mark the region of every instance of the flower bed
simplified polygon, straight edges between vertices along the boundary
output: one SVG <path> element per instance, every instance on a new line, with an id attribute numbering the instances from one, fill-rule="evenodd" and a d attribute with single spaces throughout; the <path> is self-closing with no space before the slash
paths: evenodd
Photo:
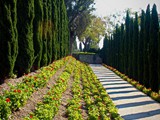
<path id="1" fill-rule="evenodd" d="M 56 83 L 48 92 L 44 97 L 43 100 L 43 102 L 37 104 L 36 110 L 25 118 L 25 120 L 35 119 L 36 120 L 52 120 L 54 116 L 55 116 L 58 111 L 58 107 L 59 107 L 61 103 L 61 99 L 62 95 L 65 91 L 67 89 L 68 81 L 74 69 L 73 66 L 74 68 L 74 61 L 72 58 L 72 63 L 68 64 L 65 69 L 63 73 L 60 76 L 56 82 Z"/>
<path id="2" fill-rule="evenodd" d="M 106 91 L 99 81 L 98 81 L 96 76 L 93 72 L 89 66 L 85 66 L 83 70 L 83 78 L 82 76 L 84 91 L 84 99 L 87 105 L 88 112 L 89 116 L 89 120 L 95 120 L 99 119 L 106 120 L 115 119 L 122 120 L 122 119 L 118 113 L 118 111 L 114 104 L 113 104 L 112 100 L 111 100 L 106 92 Z"/>
<path id="3" fill-rule="evenodd" d="M 25 75 L 25 76 L 22 82 L 17 84 L 18 85 L 14 86 L 10 85 L 11 88 L 10 91 L 4 91 L 4 95 L 0 97 L 0 118 L 3 119 L 8 119 L 11 113 L 11 111 L 15 111 L 19 109 L 20 107 L 24 106 L 28 99 L 29 99 L 33 92 L 40 88 L 44 87 L 52 76 L 56 73 L 56 71 L 68 62 L 69 58 L 65 58 L 61 60 L 59 60 L 57 61 L 52 64 L 46 67 L 42 67 L 40 70 L 40 72 L 32 76 Z"/>
<path id="4" fill-rule="evenodd" d="M 139 83 L 139 82 L 130 78 L 124 74 L 123 74 L 117 70 L 110 66 L 108 66 L 104 64 L 103 63 L 104 66 L 112 71 L 119 76 L 124 80 L 131 84 L 136 88 L 144 93 L 149 96 L 156 101 L 160 103 L 160 94 L 157 93 L 152 91 L 150 88 L 147 88 Z"/>
<path id="5" fill-rule="evenodd" d="M 82 105 L 81 106 L 82 94 L 82 90 L 80 86 L 81 83 L 80 82 L 81 72 L 80 67 L 80 63 L 78 62 L 76 62 L 76 65 L 74 73 L 75 73 L 74 76 L 74 81 L 72 85 L 72 91 L 73 97 L 72 99 L 68 101 L 67 110 L 68 119 L 71 120 L 83 120 L 82 117 L 81 111 Z"/>

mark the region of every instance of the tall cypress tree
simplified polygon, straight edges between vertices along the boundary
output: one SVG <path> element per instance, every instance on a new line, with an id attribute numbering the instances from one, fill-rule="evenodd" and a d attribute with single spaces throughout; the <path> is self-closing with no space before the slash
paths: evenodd
<path id="1" fill-rule="evenodd" d="M 106 65 L 107 63 L 107 58 L 108 56 L 107 51 L 107 47 L 108 43 L 107 45 L 108 40 L 106 35 L 105 38 L 103 40 L 103 56 L 102 54 L 103 61 Z"/>
<path id="2" fill-rule="evenodd" d="M 160 31 L 159 29 L 159 33 L 158 46 L 158 83 L 159 95 L 160 93 Z"/>
<path id="3" fill-rule="evenodd" d="M 60 52 L 61 36 L 61 21 L 60 23 L 61 19 L 61 16 L 60 18 L 61 12 L 60 14 L 61 10 L 61 6 L 60 8 L 61 4 L 60 0 L 56 0 L 57 10 L 57 14 L 58 12 L 57 17 L 57 41 L 55 42 L 57 42 L 56 46 L 57 52 L 57 59 L 60 59 L 61 56 L 59 55 L 61 55 Z"/>
<path id="4" fill-rule="evenodd" d="M 69 54 L 69 32 L 68 23 L 68 19 L 67 12 L 64 0 L 62 2 L 62 9 L 64 18 L 63 23 L 63 29 L 62 30 L 64 35 L 63 40 L 63 57 Z"/>
<path id="5" fill-rule="evenodd" d="M 133 78 L 137 80 L 138 78 L 138 58 L 137 60 L 138 54 L 138 40 L 139 36 L 138 21 L 138 16 L 136 12 L 135 14 L 134 26 L 133 37 Z"/>
<path id="6" fill-rule="evenodd" d="M 143 56 L 144 60 L 143 58 L 144 62 L 143 61 L 144 65 L 144 72 L 143 76 L 144 82 L 146 87 L 149 88 L 150 87 L 149 82 L 149 60 L 148 59 L 149 55 L 148 57 L 149 52 L 149 48 L 150 34 L 150 5 L 147 6 L 147 7 L 145 19 L 145 34 L 144 49 L 144 58 Z"/>
<path id="7" fill-rule="evenodd" d="M 130 40 L 129 45 L 129 50 L 130 54 L 129 55 L 129 74 L 127 74 L 131 77 L 133 77 L 133 41 L 134 43 L 133 38 L 133 30 L 134 26 L 133 28 L 134 24 L 133 18 L 132 17 L 130 21 L 130 25 L 129 30 L 130 28 L 129 35 L 129 42 Z"/>
<path id="8" fill-rule="evenodd" d="M 35 15 L 33 27 L 33 34 L 34 32 L 33 36 L 34 48 L 35 51 L 34 55 L 36 58 L 34 63 L 34 67 L 35 69 L 39 69 L 40 68 L 40 64 L 42 56 L 42 46 L 43 48 L 42 44 L 43 46 L 42 41 L 42 35 L 43 27 L 42 29 L 43 25 L 42 27 L 43 17 L 43 2 L 40 0 L 34 0 L 34 4 L 35 8 L 34 6 Z"/>
<path id="9" fill-rule="evenodd" d="M 124 60 L 124 70 L 125 74 L 128 74 L 129 71 L 128 70 L 129 66 L 128 68 L 129 63 L 128 65 L 128 60 L 129 56 L 128 58 L 129 54 L 129 44 L 128 46 L 129 41 L 128 43 L 129 37 L 129 30 L 130 20 L 129 11 L 127 11 L 127 13 L 125 23 L 125 31 L 126 29 L 125 34 L 125 39 L 124 46 L 125 46 L 124 50 L 125 48 L 124 52 L 125 50 L 124 57 L 125 57 Z"/>
<path id="10" fill-rule="evenodd" d="M 47 38 L 48 28 L 48 10 L 47 1 L 49 0 L 43 0 L 43 14 L 44 12 L 43 19 L 43 29 L 42 40 L 43 48 L 42 53 L 41 66 L 46 66 L 48 62 L 48 56 L 46 55 L 48 55 L 47 51 L 48 53 L 47 48 L 47 40 L 48 36 Z"/>
<path id="11" fill-rule="evenodd" d="M 58 54 L 57 50 L 57 46 L 58 42 L 57 43 L 58 39 L 58 33 L 57 35 L 58 31 L 58 11 L 57 4 L 57 0 L 53 0 L 52 7 L 52 11 L 53 9 L 52 14 L 52 21 L 54 25 L 53 24 L 53 28 L 52 33 L 53 31 L 52 35 L 53 34 L 52 38 L 53 36 L 52 41 L 52 50 L 53 56 L 52 60 L 57 60 L 58 56 L 57 58 L 57 52 Z"/>
<path id="12" fill-rule="evenodd" d="M 150 67 L 149 65 L 150 78 L 149 76 L 150 80 L 150 83 L 152 90 L 158 92 L 158 66 L 157 68 L 158 64 L 158 34 L 159 30 L 158 15 L 156 5 L 154 4 L 152 9 L 151 20 L 150 36 L 149 47 L 149 61 L 150 65 L 149 63 Z"/>
<path id="13" fill-rule="evenodd" d="M 47 10 L 48 14 L 47 12 L 48 15 L 47 26 L 48 27 L 47 32 L 47 59 L 48 59 L 47 63 L 50 64 L 52 61 L 52 41 L 53 43 L 52 38 L 53 40 L 52 33 L 53 33 L 52 30 L 53 30 L 52 27 L 53 27 L 52 20 L 52 0 L 47 0 L 47 6 L 48 12 Z"/>
<path id="14" fill-rule="evenodd" d="M 124 51 L 125 53 L 124 49 L 125 45 L 124 47 L 124 34 L 125 36 L 124 31 L 124 24 L 121 24 L 121 28 L 120 41 L 121 45 L 120 46 L 120 71 L 124 73 Z"/>
<path id="15" fill-rule="evenodd" d="M 144 85 L 143 78 L 143 74 L 144 68 L 143 64 L 144 65 L 143 63 L 144 59 L 143 61 L 144 49 L 144 43 L 145 39 L 144 41 L 145 37 L 144 34 L 145 36 L 145 13 L 142 9 L 141 16 L 140 31 L 140 36 L 138 44 L 138 79 L 140 83 Z"/>
<path id="16" fill-rule="evenodd" d="M 17 26 L 16 28 L 17 22 L 17 0 L 8 1 L 4 0 L 1 0 L 0 3 L 0 83 L 3 83 L 3 79 L 4 77 L 8 77 L 12 76 L 14 67 L 18 52 L 18 41 Z"/>
<path id="17" fill-rule="evenodd" d="M 16 68 L 18 71 L 20 76 L 21 75 L 24 73 L 29 73 L 32 66 L 35 59 L 34 56 L 33 39 L 33 28 L 34 10 L 34 0 L 18 0 L 17 2 L 17 6 L 18 12 L 17 10 L 18 22 L 17 26 L 18 28 L 18 41 L 19 51 L 16 63 Z"/>

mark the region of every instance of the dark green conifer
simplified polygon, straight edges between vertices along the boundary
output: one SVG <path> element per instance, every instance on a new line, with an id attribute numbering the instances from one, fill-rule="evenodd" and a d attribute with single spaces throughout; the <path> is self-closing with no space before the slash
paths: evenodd
<path id="1" fill-rule="evenodd" d="M 144 57 L 143 58 L 144 54 L 144 49 L 145 35 L 145 13 L 142 9 L 141 16 L 140 20 L 141 18 L 140 28 L 140 33 L 138 45 L 138 79 L 140 83 L 144 85 L 143 77 L 144 69 L 144 63 L 143 65 L 144 59 L 143 61 Z"/>
<path id="2" fill-rule="evenodd" d="M 151 87 L 153 91 L 158 92 L 158 36 L 159 28 L 158 15 L 156 5 L 154 4 L 152 9 L 151 20 L 150 34 L 149 49 L 149 71 L 150 75 L 149 73 L 150 77 L 149 78 Z"/>
<path id="3" fill-rule="evenodd" d="M 136 80 L 138 80 L 138 44 L 139 40 L 138 42 L 139 37 L 139 33 L 138 20 L 138 16 L 136 11 L 135 16 L 134 24 L 133 37 L 133 78 Z"/>
<path id="4" fill-rule="evenodd" d="M 148 61 L 149 55 L 149 48 L 150 34 L 150 5 L 147 6 L 147 7 L 145 19 L 145 34 L 144 49 L 144 55 L 143 53 L 144 57 L 143 56 L 144 63 L 143 61 L 144 65 L 144 71 L 143 76 L 144 82 L 146 87 L 149 88 L 150 87 L 149 82 L 149 59 Z"/>
<path id="5" fill-rule="evenodd" d="M 48 40 L 47 42 L 48 36 L 47 38 L 48 30 L 48 10 L 47 1 L 49 0 L 43 0 L 43 14 L 44 12 L 43 19 L 43 29 L 42 40 L 43 48 L 42 53 L 41 66 L 46 66 L 48 63 L 48 54 L 47 47 L 48 43 L 47 45 Z"/>
<path id="6" fill-rule="evenodd" d="M 34 7 L 35 5 L 34 9 L 36 14 L 35 15 L 33 27 L 33 34 L 34 32 L 33 36 L 34 48 L 35 52 L 34 55 L 36 58 L 34 64 L 34 69 L 38 69 L 40 68 L 40 64 L 42 56 L 42 48 L 43 46 L 42 41 L 43 23 L 42 24 L 43 20 L 43 2 L 40 0 L 34 0 Z"/>
<path id="7" fill-rule="evenodd" d="M 32 66 L 35 59 L 34 55 L 33 40 L 33 28 L 34 10 L 34 0 L 17 0 L 17 12 L 18 20 L 17 24 L 18 32 L 18 41 L 19 51 L 16 63 L 16 70 L 18 70 L 19 74 L 20 75 L 30 72 Z"/>
<path id="8" fill-rule="evenodd" d="M 11 77 L 13 75 L 13 71 L 18 52 L 18 39 L 17 26 L 16 28 L 17 22 L 17 0 L 7 1 L 9 0 L 1 0 L 0 3 L 0 83 L 3 83 L 3 78 L 6 77 Z"/>

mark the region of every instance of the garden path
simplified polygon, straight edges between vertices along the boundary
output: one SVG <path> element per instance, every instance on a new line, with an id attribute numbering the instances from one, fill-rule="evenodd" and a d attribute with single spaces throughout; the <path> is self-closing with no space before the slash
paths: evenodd
<path id="1" fill-rule="evenodd" d="M 160 104 L 149 97 L 140 91 L 138 90 L 127 82 L 123 80 L 113 72 L 102 65 L 98 64 L 90 64 L 91 67 L 94 72 L 98 78 L 99 80 L 106 90 L 110 97 L 111 98 L 118 109 L 120 115 L 126 120 L 160 120 Z"/>

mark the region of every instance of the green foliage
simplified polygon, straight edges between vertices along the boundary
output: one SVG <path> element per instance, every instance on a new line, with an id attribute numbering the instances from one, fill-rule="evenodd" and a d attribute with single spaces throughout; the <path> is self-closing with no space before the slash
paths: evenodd
<path id="1" fill-rule="evenodd" d="M 102 18 L 94 16 L 93 15 L 90 23 L 87 27 L 85 31 L 78 36 L 79 40 L 83 43 L 84 47 L 84 51 L 86 52 L 87 51 L 91 48 L 91 45 L 96 46 L 97 46 L 97 45 L 99 42 L 101 38 L 105 33 L 105 24 L 103 20 L 102 19 Z"/>
<path id="2" fill-rule="evenodd" d="M 17 0 L 8 1 L 4 0 L 1 0 L 0 3 L 0 79 L 2 78 L 4 79 L 6 77 L 11 77 L 13 75 L 13 71 L 18 52 L 18 39 L 17 26 L 16 28 L 17 22 Z M 2 82 L 4 81 L 0 81 L 0 83 Z"/>
<path id="3" fill-rule="evenodd" d="M 34 1 L 32 0 L 27 0 L 29 1 L 23 0 L 18 0 L 17 3 L 17 7 L 18 11 L 17 12 L 18 20 L 17 24 L 18 32 L 18 41 L 19 51 L 16 63 L 16 70 L 18 70 L 19 75 L 21 75 L 25 73 L 29 73 L 35 59 L 34 55 L 33 40 L 33 28 L 34 10 Z"/>

